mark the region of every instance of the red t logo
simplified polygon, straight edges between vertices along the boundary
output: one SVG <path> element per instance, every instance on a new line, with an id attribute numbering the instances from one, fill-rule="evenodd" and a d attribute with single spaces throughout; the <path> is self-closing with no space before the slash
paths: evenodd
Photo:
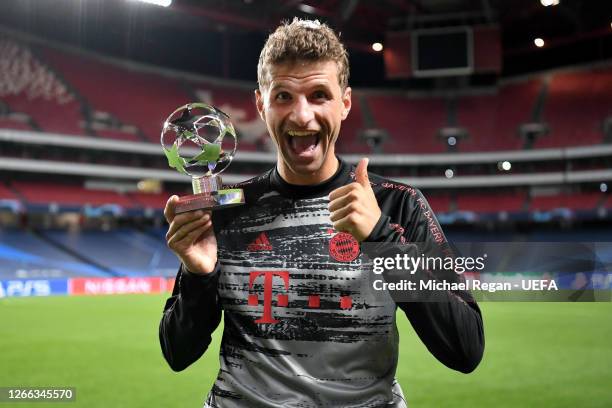
<path id="1" fill-rule="evenodd" d="M 289 271 L 255 271 L 250 272 L 249 281 L 249 289 L 252 289 L 254 283 L 257 278 L 264 275 L 264 315 L 259 319 L 255 320 L 255 323 L 266 323 L 273 324 L 278 322 L 278 320 L 274 319 L 272 313 L 272 289 L 274 276 L 282 278 L 284 283 L 285 289 L 288 290 L 289 286 Z M 288 302 L 288 295 L 278 294 L 277 306 L 287 306 Z M 251 306 L 257 306 L 259 301 L 257 294 L 249 295 L 248 304 Z"/>

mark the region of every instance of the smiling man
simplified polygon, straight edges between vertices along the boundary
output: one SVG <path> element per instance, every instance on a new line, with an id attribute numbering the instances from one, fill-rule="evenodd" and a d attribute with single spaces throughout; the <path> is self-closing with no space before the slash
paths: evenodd
<path id="1" fill-rule="evenodd" d="M 341 124 L 351 110 L 351 94 L 347 53 L 332 29 L 321 23 L 296 19 L 272 32 L 262 51 L 258 67 L 257 108 L 278 150 L 276 167 L 240 185 L 245 191 L 246 205 L 211 213 L 199 211 L 175 215 L 176 196 L 170 197 L 164 213 L 170 225 L 166 236 L 168 245 L 182 262 L 172 296 L 166 303 L 160 326 L 160 340 L 164 356 L 174 371 L 186 368 L 206 351 L 223 312 L 224 323 L 219 375 L 206 400 L 205 407 L 407 407 L 403 393 L 395 378 L 399 340 L 395 319 L 398 305 L 432 354 L 448 367 L 466 373 L 476 369 L 485 347 L 480 310 L 468 292 L 439 292 L 435 302 L 395 303 L 387 292 L 375 293 L 364 273 L 360 251 L 361 242 L 422 242 L 435 253 L 447 245 L 442 229 L 419 190 L 367 173 L 367 158 L 354 167 L 336 157 L 335 146 L 341 135 Z"/>

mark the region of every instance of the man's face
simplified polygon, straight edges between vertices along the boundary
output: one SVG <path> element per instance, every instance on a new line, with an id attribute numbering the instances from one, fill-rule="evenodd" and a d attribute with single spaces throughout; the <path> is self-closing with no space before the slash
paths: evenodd
<path id="1" fill-rule="evenodd" d="M 334 61 L 299 62 L 275 65 L 269 70 L 269 85 L 263 89 L 256 91 L 257 108 L 278 148 L 278 166 L 281 176 L 287 181 L 294 184 L 312 184 L 321 182 L 332 176 L 337 168 L 334 146 L 340 130 L 342 120 L 346 118 L 351 106 L 351 88 L 346 88 L 343 92 L 338 81 L 338 67 Z"/>

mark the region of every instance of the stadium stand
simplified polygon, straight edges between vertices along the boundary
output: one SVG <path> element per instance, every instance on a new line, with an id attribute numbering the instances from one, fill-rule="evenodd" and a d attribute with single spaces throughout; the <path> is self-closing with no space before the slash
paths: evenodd
<path id="1" fill-rule="evenodd" d="M 460 98 L 457 104 L 457 118 L 458 126 L 465 128 L 468 132 L 468 137 L 458 144 L 457 151 L 482 151 L 511 150 L 522 149 L 523 141 L 519 134 L 519 126 L 530 121 L 537 97 L 542 85 L 540 80 L 528 80 L 528 81 L 503 85 L 495 95 L 468 96 Z"/>
<path id="2" fill-rule="evenodd" d="M 79 276 L 112 276 L 99 268 L 87 263 L 52 245 L 40 237 L 40 235 L 31 231 L 16 229 L 0 229 L 0 279 L 56 278 Z"/>
<path id="3" fill-rule="evenodd" d="M 227 81 L 218 83 L 190 78 L 186 80 L 116 64 L 95 58 L 45 47 L 33 49 L 9 39 L 0 39 L 0 64 L 5 72 L 0 83 L 0 97 L 8 113 L 0 116 L 0 127 L 21 130 L 39 129 L 44 132 L 77 135 L 87 134 L 117 140 L 158 142 L 162 122 L 175 108 L 195 99 L 213 104 L 230 115 L 240 137 L 240 149 L 248 151 L 271 150 L 265 127 L 259 118 L 253 102 L 253 88 L 243 83 Z M 462 152 L 513 150 L 530 147 L 519 135 L 519 126 L 528 123 L 542 123 L 549 126 L 549 134 L 536 138 L 533 148 L 543 148 L 602 143 L 604 120 L 612 115 L 612 76 L 608 67 L 593 70 L 550 73 L 505 82 L 490 94 L 467 95 L 448 97 L 428 96 L 410 97 L 398 94 L 363 91 L 354 93 L 352 112 L 343 124 L 342 139 L 338 146 L 340 153 L 366 153 L 372 151 L 360 136 L 365 129 L 378 128 L 385 130 L 389 136 L 383 143 L 383 152 L 412 153 L 439 153 L 448 150 L 446 140 L 438 135 L 441 129 L 448 126 L 456 126 L 467 131 L 467 136 L 460 139 L 455 149 Z M 117 121 L 116 126 L 96 126 L 94 115 L 102 111 Z"/>
<path id="4" fill-rule="evenodd" d="M 447 124 L 446 113 L 446 101 L 442 98 L 410 98 L 398 95 L 370 95 L 367 99 L 376 127 L 387 130 L 390 136 L 384 145 L 383 152 L 422 153 L 440 153 L 446 151 L 446 143 L 437 137 L 438 130 Z"/>
<path id="5" fill-rule="evenodd" d="M 5 199 L 18 200 L 19 198 L 15 193 L 2 183 L 0 183 L 0 199 Z"/>
<path id="6" fill-rule="evenodd" d="M 137 192 L 133 193 L 127 193 L 140 207 L 144 208 L 148 208 L 156 210 L 163 210 L 165 207 L 167 201 L 171 194 L 166 192 L 156 193 L 146 193 Z"/>
<path id="7" fill-rule="evenodd" d="M 50 203 L 54 203 L 61 206 L 78 207 L 88 205 L 98 206 L 110 204 L 118 205 L 124 208 L 130 208 L 135 206 L 135 203 L 125 196 L 113 191 L 84 189 L 82 186 L 36 182 L 27 182 L 17 181 L 12 183 L 12 187 L 19 192 L 27 204 L 39 204 L 46 205 Z"/>
<path id="8" fill-rule="evenodd" d="M 429 204 L 435 213 L 443 213 L 451 211 L 451 199 L 450 195 L 446 194 L 438 194 L 434 195 L 427 195 L 427 200 Z"/>
<path id="9" fill-rule="evenodd" d="M 351 110 L 349 115 L 342 124 L 341 132 L 336 147 L 339 153 L 352 153 L 356 154 L 363 153 L 367 153 L 371 151 L 364 140 L 360 139 L 360 132 L 366 128 L 366 121 L 364 115 L 362 103 L 363 97 L 356 92 L 353 92 L 353 96 Z"/>
<path id="10" fill-rule="evenodd" d="M 122 68 L 97 60 L 50 49 L 44 49 L 42 53 L 46 61 L 69 81 L 88 102 L 92 109 L 107 112 L 119 119 L 122 123 L 135 126 L 141 130 L 150 142 L 159 143 L 159 135 L 164 120 L 175 108 L 186 103 L 190 98 L 180 87 L 178 81 L 159 75 Z"/>
<path id="11" fill-rule="evenodd" d="M 150 235 L 133 229 L 121 228 L 110 231 L 104 231 L 86 230 L 73 233 L 57 230 L 40 232 L 46 239 L 69 252 L 77 254 L 99 268 L 114 276 L 174 276 L 178 267 L 178 261 L 168 249 L 163 241 L 154 235 Z"/>
<path id="12" fill-rule="evenodd" d="M 513 192 L 515 193 L 497 194 L 462 194 L 457 197 L 457 210 L 462 211 L 471 211 L 479 213 L 493 213 L 502 211 L 509 212 L 519 212 L 525 210 L 526 199 L 527 195 L 523 192 Z"/>
<path id="13" fill-rule="evenodd" d="M 82 118 L 80 105 L 61 78 L 52 70 L 37 58 L 30 48 L 12 40 L 0 38 L 0 91 L 0 97 L 12 112 L 25 114 L 35 123 L 36 127 L 46 132 L 73 135 L 84 134 L 81 126 Z M 3 122 L 3 124 L 15 129 L 24 129 L 23 125 Z"/>
<path id="14" fill-rule="evenodd" d="M 30 119 L 28 115 L 21 113 L 6 113 L 0 117 L 0 128 L 5 128 L 19 130 L 34 130 L 30 124 Z"/>
<path id="15" fill-rule="evenodd" d="M 548 90 L 543 119 L 550 126 L 550 135 L 539 138 L 534 147 L 541 148 L 563 146 L 599 144 L 604 142 L 603 123 L 606 118 L 612 114 L 612 71 L 608 69 L 599 69 L 591 71 L 558 73 L 552 76 Z"/>
<path id="16" fill-rule="evenodd" d="M 605 197 L 601 193 L 576 193 L 572 194 L 559 194 L 533 197 L 529 207 L 533 211 L 547 211 L 564 208 L 574 210 L 595 210 L 600 204 Z"/>

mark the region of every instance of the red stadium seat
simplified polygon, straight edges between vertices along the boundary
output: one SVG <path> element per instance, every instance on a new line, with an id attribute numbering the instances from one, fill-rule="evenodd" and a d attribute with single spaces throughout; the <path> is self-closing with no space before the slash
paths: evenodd
<path id="1" fill-rule="evenodd" d="M 403 153 L 438 153 L 446 151 L 446 143 L 437 137 L 438 130 L 446 125 L 446 116 L 445 101 L 440 98 L 409 98 L 398 95 L 372 95 L 367 97 L 368 103 L 377 127 L 388 130 L 390 137 L 384 144 L 384 152 Z"/>
<path id="2" fill-rule="evenodd" d="M 10 189 L 2 183 L 0 183 L 0 199 L 19 200 L 19 197 Z"/>
<path id="3" fill-rule="evenodd" d="M 549 86 L 547 98 L 544 109 L 544 120 L 550 127 L 550 134 L 540 138 L 534 145 L 538 148 L 596 144 L 603 143 L 602 124 L 605 118 L 612 115 L 612 70 L 607 69 L 588 72 L 576 72 L 555 74 Z"/>
<path id="4" fill-rule="evenodd" d="M 534 108 L 536 99 L 541 87 L 541 80 L 532 80 L 525 82 L 509 84 L 502 86 L 496 95 L 487 95 L 463 97 L 458 100 L 457 108 L 458 126 L 466 128 L 469 133 L 468 139 L 458 144 L 458 151 L 482 151 L 511 150 L 522 149 L 523 143 L 518 131 L 520 125 L 531 121 L 531 113 Z"/>
<path id="5" fill-rule="evenodd" d="M 562 194 L 547 196 L 537 196 L 532 199 L 530 206 L 530 211 L 548 211 L 561 208 L 565 208 L 575 210 L 595 210 L 602 199 L 602 193 L 576 193 L 572 194 Z"/>
<path id="6" fill-rule="evenodd" d="M 55 203 L 61 205 L 95 205 L 116 204 L 126 208 L 131 208 L 135 206 L 135 203 L 125 196 L 113 191 L 101 190 L 94 190 L 86 189 L 82 186 L 46 183 L 38 182 L 14 182 L 13 186 L 24 198 L 29 204 L 44 204 Z"/>
<path id="7" fill-rule="evenodd" d="M 523 211 L 526 200 L 526 193 L 516 192 L 517 193 L 493 194 L 462 194 L 457 197 L 457 209 L 461 211 L 470 211 L 482 213 L 491 213 L 503 211 L 510 212 L 518 212 Z"/>
<path id="8" fill-rule="evenodd" d="M 125 124 L 134 125 L 141 129 L 151 142 L 158 143 L 163 122 L 174 109 L 191 101 L 191 97 L 183 91 L 178 80 L 151 73 L 139 72 L 126 68 L 122 68 L 102 61 L 49 49 L 44 49 L 44 55 L 46 60 L 66 78 L 87 100 L 94 110 L 108 112 Z"/>

